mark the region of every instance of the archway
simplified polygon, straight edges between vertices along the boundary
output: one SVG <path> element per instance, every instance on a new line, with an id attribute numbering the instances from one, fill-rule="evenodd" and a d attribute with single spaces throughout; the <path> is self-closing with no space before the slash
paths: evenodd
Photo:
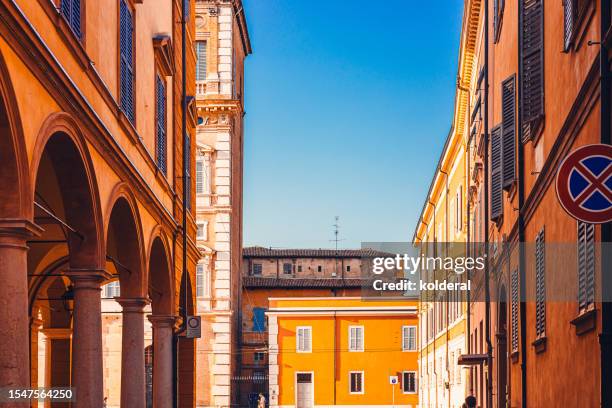
<path id="1" fill-rule="evenodd" d="M 179 375 L 178 390 L 178 396 L 179 406 L 189 407 L 194 406 L 196 381 L 195 375 L 196 355 L 196 339 L 178 336 L 178 371 Z M 189 275 L 187 272 L 182 275 L 179 308 L 181 311 L 181 316 L 188 316 L 193 315 L 195 311 L 193 298 L 192 283 Z"/>
<path id="2" fill-rule="evenodd" d="M 148 301 L 144 287 L 144 257 L 142 249 L 142 236 L 136 201 L 124 185 L 120 184 L 112 195 L 113 198 L 106 235 L 106 247 L 107 269 L 119 278 L 120 297 L 115 298 L 122 308 L 121 319 L 121 352 L 120 359 L 121 375 L 120 379 L 121 389 L 120 405 L 135 408 L 145 408 L 145 368 L 144 345 L 144 309 Z"/>
<path id="3" fill-rule="evenodd" d="M 3 58 L 0 53 L 0 281 L 0 336 L 2 343 L 0 350 L 0 387 L 30 387 L 30 375 L 28 367 L 23 361 L 28 361 L 29 346 L 24 340 L 28 334 L 28 330 L 27 249 L 26 240 L 37 233 L 38 229 L 31 221 L 31 202 L 26 151 L 17 104 L 9 73 Z"/>
<path id="4" fill-rule="evenodd" d="M 174 396 L 173 379 L 174 331 L 176 318 L 174 314 L 174 283 L 168 247 L 166 241 L 160 233 L 156 230 L 149 252 L 149 269 L 148 291 L 151 302 L 152 315 L 148 317 L 153 327 L 153 375 L 152 398 L 154 407 L 169 407 L 173 405 L 173 394 Z"/>
<path id="5" fill-rule="evenodd" d="M 507 336 L 507 303 L 506 290 L 504 286 L 500 287 L 497 318 L 497 352 L 498 350 L 497 367 L 498 371 L 497 374 L 498 382 L 497 380 L 498 407 L 506 407 L 507 395 L 507 365 L 508 359 Z"/>
<path id="6" fill-rule="evenodd" d="M 72 300 L 72 339 L 70 349 L 70 385 L 81 390 L 76 395 L 76 404 L 80 406 L 99 406 L 103 398 L 102 344 L 100 297 L 100 284 L 109 277 L 105 270 L 104 252 L 99 201 L 93 167 L 83 137 L 74 121 L 66 113 L 58 113 L 50 116 L 42 126 L 35 148 L 31 168 L 34 176 L 33 207 L 34 219 L 43 229 L 41 236 L 28 242 L 32 249 L 28 255 L 29 272 L 32 290 L 41 287 L 34 282 L 41 279 L 53 281 L 59 278 L 65 283 L 70 282 L 65 290 Z M 67 259 L 61 269 L 56 269 L 49 275 L 49 266 L 61 258 Z M 36 302 L 41 299 L 41 292 L 32 293 L 31 301 Z M 56 355 L 51 351 L 51 366 L 56 364 Z M 52 328 L 48 320 L 42 330 Z M 59 365 L 63 358 L 57 358 Z"/>

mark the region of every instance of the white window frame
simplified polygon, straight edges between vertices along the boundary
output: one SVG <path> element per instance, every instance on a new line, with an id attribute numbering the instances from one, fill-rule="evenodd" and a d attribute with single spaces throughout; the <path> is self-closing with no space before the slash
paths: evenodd
<path id="1" fill-rule="evenodd" d="M 358 371 L 349 371 L 348 385 L 349 389 L 349 394 L 354 395 L 361 395 L 365 394 L 365 376 L 364 371 L 360 371 L 356 370 Z M 351 389 L 352 383 L 352 374 L 361 374 L 361 391 L 357 392 L 352 391 L 352 387 Z"/>
<path id="2" fill-rule="evenodd" d="M 403 325 L 402 328 L 402 351 L 405 352 L 416 352 L 418 349 L 417 333 L 418 334 L 417 326 L 413 325 Z M 414 348 L 409 348 L 409 344 L 406 344 L 406 340 L 405 331 L 406 329 L 410 330 L 411 329 L 415 330 L 414 331 L 414 337 L 413 335 L 414 343 Z M 409 343 L 410 335 L 409 333 L 408 338 L 408 343 Z"/>
<path id="3" fill-rule="evenodd" d="M 297 326 L 296 329 L 296 352 L 299 353 L 312 353 L 312 340 L 313 342 L 312 333 L 312 326 Z M 308 348 L 304 347 L 300 347 L 300 331 L 308 331 L 309 333 L 309 339 L 310 341 L 308 345 Z"/>
<path id="4" fill-rule="evenodd" d="M 196 265 L 196 297 L 203 298 L 210 298 L 210 286 L 209 277 L 210 275 L 208 269 L 209 264 L 207 260 L 203 257 Z M 199 290 L 201 286 L 201 291 Z"/>
<path id="5" fill-rule="evenodd" d="M 201 221 L 196 223 L 196 239 L 199 240 L 207 240 L 208 238 L 207 230 L 208 226 L 208 222 L 206 221 Z"/>
<path id="6" fill-rule="evenodd" d="M 402 371 L 402 393 L 405 394 L 417 394 L 418 390 L 418 380 L 417 373 L 416 371 L 406 370 L 407 371 Z M 404 376 L 407 373 L 412 373 L 414 376 L 414 382 L 415 384 L 414 391 L 405 391 Z"/>
<path id="7" fill-rule="evenodd" d="M 364 352 L 365 336 L 365 329 L 363 325 L 352 325 L 348 327 L 348 346 L 349 352 Z M 353 347 L 353 342 L 354 338 L 353 334 L 353 330 L 361 330 L 361 345 L 355 344 L 355 347 Z"/>

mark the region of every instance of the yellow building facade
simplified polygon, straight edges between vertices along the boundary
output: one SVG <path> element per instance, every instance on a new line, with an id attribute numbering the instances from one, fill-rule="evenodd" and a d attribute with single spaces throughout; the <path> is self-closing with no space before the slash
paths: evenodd
<path id="1" fill-rule="evenodd" d="M 302 408 L 341 405 L 345 407 L 370 406 L 418 407 L 418 300 L 364 300 L 360 298 L 331 298 L 270 298 L 268 315 L 269 341 L 269 389 L 270 407 L 295 407 Z"/>
<path id="2" fill-rule="evenodd" d="M 455 104 L 452 124 L 434 174 L 414 233 L 413 242 L 423 255 L 437 257 L 455 256 L 466 253 L 468 221 L 466 207 L 469 192 L 467 187 L 470 175 L 467 148 L 470 136 L 470 115 L 480 112 L 479 101 L 472 101 L 470 87 L 477 82 L 474 66 L 476 45 L 473 27 L 464 27 L 461 40 Z M 420 407 L 461 407 L 470 391 L 468 383 L 468 371 L 457 365 L 460 355 L 468 353 L 466 292 L 460 291 L 430 291 L 421 293 L 419 306 L 420 342 L 419 365 Z M 444 271 L 425 270 L 420 273 L 424 280 L 445 279 L 466 282 L 466 276 Z M 464 18 L 464 26 L 470 21 Z"/>

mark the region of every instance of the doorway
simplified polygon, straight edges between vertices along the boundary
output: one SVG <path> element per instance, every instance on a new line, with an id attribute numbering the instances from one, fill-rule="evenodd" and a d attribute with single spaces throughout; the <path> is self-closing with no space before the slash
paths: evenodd
<path id="1" fill-rule="evenodd" d="M 313 373 L 296 373 L 296 408 L 314 408 L 314 392 L 313 377 Z"/>

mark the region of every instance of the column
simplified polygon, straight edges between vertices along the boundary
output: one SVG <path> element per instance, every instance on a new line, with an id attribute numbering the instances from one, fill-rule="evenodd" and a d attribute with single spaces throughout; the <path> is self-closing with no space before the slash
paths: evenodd
<path id="1" fill-rule="evenodd" d="M 101 317 L 101 283 L 110 277 L 107 272 L 100 270 L 76 270 L 72 269 L 67 272 L 73 284 L 74 298 L 73 327 L 72 362 L 72 385 L 75 390 L 75 408 L 90 408 L 102 406 L 103 398 L 102 332 Z"/>
<path id="2" fill-rule="evenodd" d="M 144 307 L 149 303 L 147 299 L 143 298 L 116 298 L 117 302 L 122 306 L 122 345 L 121 368 L 121 407 L 145 408 L 146 400 L 145 394 L 146 390 L 144 347 Z"/>
<path id="3" fill-rule="evenodd" d="M 173 331 L 175 320 L 175 316 L 161 315 L 153 315 L 148 317 L 153 327 L 153 404 L 154 408 L 172 408 L 173 402 L 173 352 L 172 354 Z"/>
<path id="4" fill-rule="evenodd" d="M 31 236 L 38 234 L 40 230 L 37 226 L 27 221 L 19 220 L 0 220 L 0 337 L 2 344 L 0 348 L 0 387 L 30 387 L 29 361 L 30 345 L 27 340 L 29 336 L 30 322 L 28 315 L 27 239 Z M 28 405 L 23 403 L 5 403 L 2 407 L 22 407 Z"/>

